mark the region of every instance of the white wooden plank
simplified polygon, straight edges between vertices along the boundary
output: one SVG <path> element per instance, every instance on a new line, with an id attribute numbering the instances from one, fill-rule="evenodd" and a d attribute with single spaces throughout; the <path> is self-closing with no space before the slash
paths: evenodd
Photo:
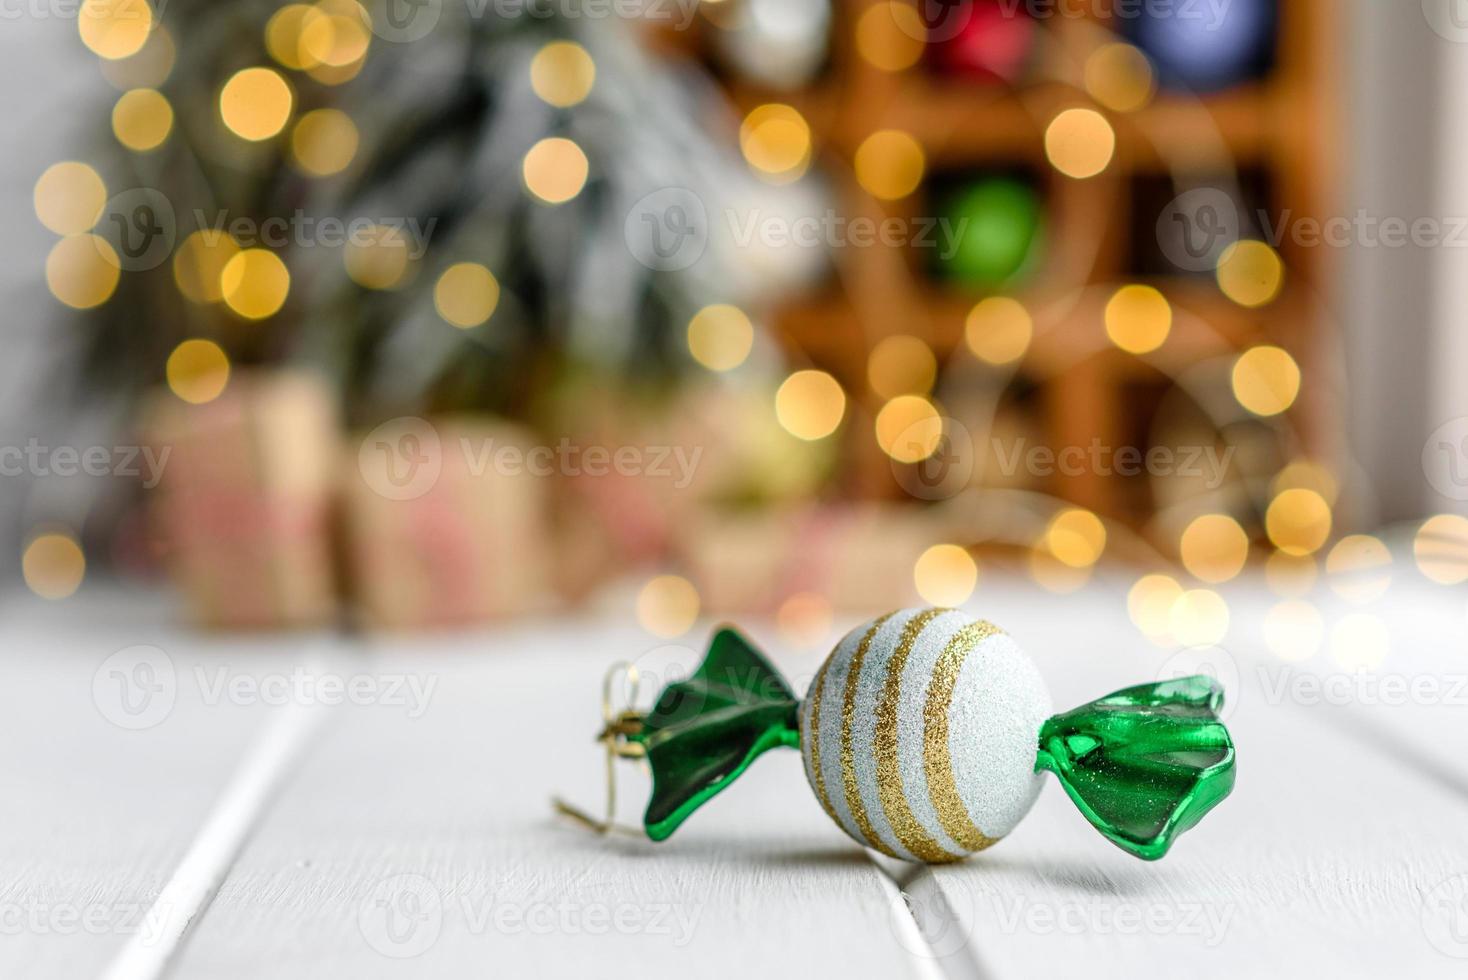
<path id="1" fill-rule="evenodd" d="M 269 814 L 185 948 L 178 974 L 191 977 L 435 977 L 487 972 L 512 976 L 787 975 L 901 976 L 913 971 L 904 942 L 915 942 L 900 903 L 864 855 L 828 822 L 805 783 L 799 757 L 776 751 L 758 761 L 736 784 L 663 845 L 631 837 L 599 838 L 552 815 L 548 799 L 560 792 L 594 808 L 600 801 L 602 761 L 592 738 L 599 725 L 599 680 L 606 665 L 652 647 L 642 633 L 594 624 L 553 624 L 456 639 L 383 641 L 371 669 L 379 676 L 407 674 L 434 686 L 431 704 L 419 717 L 378 706 L 342 709 L 294 784 Z M 623 819 L 635 820 L 646 798 L 646 778 L 624 770 Z M 812 656 L 784 665 L 801 686 L 820 660 Z"/>
<path id="2" fill-rule="evenodd" d="M 251 832 L 326 709 L 319 705 L 293 704 L 274 717 L 242 761 L 218 801 L 195 834 L 190 847 L 147 912 L 148 929 L 132 934 L 110 963 L 102 980 L 156 980 L 167 972 L 190 929 L 203 914 L 231 867 L 245 838 Z"/>
<path id="3" fill-rule="evenodd" d="M 1239 747 L 1238 782 L 1234 794 L 1157 864 L 1138 862 L 1095 835 L 1057 786 L 1048 785 L 1034 811 L 1004 843 L 963 865 L 936 869 L 913 886 L 921 895 L 936 882 L 956 921 L 944 923 L 958 973 L 976 964 L 997 977 L 1057 976 L 1134 977 L 1169 967 L 1192 978 L 1319 975 L 1352 977 L 1460 975 L 1464 964 L 1441 950 L 1454 951 L 1452 927 L 1466 935 L 1464 913 L 1436 900 L 1453 896 L 1468 869 L 1468 840 L 1451 829 L 1464 817 L 1464 798 L 1373 745 L 1371 737 L 1320 724 L 1315 713 L 1266 698 L 1256 667 L 1269 657 L 1236 621 L 1227 652 L 1199 658 L 1239 666 L 1228 723 Z M 993 615 L 1031 651 L 1051 681 L 1058 710 L 1157 675 L 1170 657 L 1149 647 L 1130 627 L 1118 595 L 1097 591 L 1061 599 L 1014 592 L 975 602 L 977 611 Z"/>
<path id="4" fill-rule="evenodd" d="M 1468 589 L 1431 584 L 1412 564 L 1410 541 L 1393 541 L 1397 564 L 1368 573 L 1375 582 L 1390 583 L 1383 595 L 1364 602 L 1349 601 L 1323 581 L 1304 599 L 1318 610 L 1326 628 L 1322 647 L 1311 656 L 1286 660 L 1262 648 L 1265 617 L 1280 600 L 1259 588 L 1236 589 L 1230 599 L 1235 606 L 1237 644 L 1270 703 L 1287 704 L 1314 713 L 1320 722 L 1371 741 L 1381 750 L 1394 753 L 1403 765 L 1414 766 L 1468 798 L 1468 637 Z M 1387 638 L 1380 661 L 1363 665 L 1343 658 L 1332 642 L 1332 631 L 1339 629 L 1345 639 L 1372 631 L 1379 623 Z"/>
<path id="5" fill-rule="evenodd" d="M 209 672 L 239 662 L 241 642 L 199 636 L 167 625 L 175 616 L 151 595 L 93 591 L 60 603 L 10 596 L 0 612 L 0 714 L 6 722 L 0 748 L 0 950 L 0 975 L 31 978 L 93 976 L 130 940 L 151 937 L 160 923 L 146 915 L 264 718 L 260 706 L 208 700 L 199 683 Z M 165 686 L 146 702 L 140 687 L 126 688 L 139 661 L 113 655 L 139 644 L 153 646 L 168 658 L 150 680 Z M 257 658 L 265 650 L 276 665 L 290 662 L 297 641 L 251 639 L 247 644 Z M 129 715 L 121 709 L 124 690 L 139 714 Z"/>

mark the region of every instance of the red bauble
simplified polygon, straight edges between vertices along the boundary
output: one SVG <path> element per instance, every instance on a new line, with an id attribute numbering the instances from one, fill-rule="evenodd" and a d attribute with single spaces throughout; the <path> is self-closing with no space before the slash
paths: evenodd
<path id="1" fill-rule="evenodd" d="M 928 14 L 930 53 L 935 64 L 945 72 L 993 82 L 1015 83 L 1019 81 L 1035 41 L 1037 26 L 1022 4 L 997 0 L 961 0 L 940 6 L 941 0 L 926 0 L 922 7 Z"/>

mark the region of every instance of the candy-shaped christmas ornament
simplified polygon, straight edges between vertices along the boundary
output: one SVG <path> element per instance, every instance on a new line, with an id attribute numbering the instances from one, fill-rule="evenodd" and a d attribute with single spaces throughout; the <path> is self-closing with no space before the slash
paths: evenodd
<path id="1" fill-rule="evenodd" d="M 662 691 L 651 711 L 610 714 L 602 738 L 614 756 L 644 757 L 652 769 L 653 793 L 644 818 L 645 833 L 657 842 L 668 838 L 695 810 L 733 782 L 759 754 L 778 745 L 801 749 L 808 781 L 828 816 L 857 842 L 899 859 L 935 863 L 952 862 L 997 843 L 1019 823 L 1037 798 L 1045 770 L 1055 774 L 1074 803 L 1103 835 L 1133 855 L 1152 861 L 1165 855 L 1176 836 L 1191 827 L 1228 794 L 1234 782 L 1234 748 L 1217 714 L 1224 692 L 1209 678 L 1194 677 L 1132 687 L 1060 715 L 1052 715 L 1048 693 L 1033 663 L 1002 629 L 956 610 L 910 609 L 883 616 L 852 631 L 838 644 L 815 676 L 803 703 L 748 640 L 729 627 L 718 630 L 698 671 Z M 606 822 L 581 818 L 602 830 L 610 829 L 611 791 Z"/>

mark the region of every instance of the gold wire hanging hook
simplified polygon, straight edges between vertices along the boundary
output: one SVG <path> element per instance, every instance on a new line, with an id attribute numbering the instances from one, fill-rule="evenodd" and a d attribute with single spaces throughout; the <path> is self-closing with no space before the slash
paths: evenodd
<path id="1" fill-rule="evenodd" d="M 596 833 L 604 835 L 613 831 L 640 835 L 639 829 L 616 823 L 616 763 L 619 758 L 643 759 L 646 753 L 643 745 L 630 739 L 641 732 L 645 715 L 635 709 L 640 682 L 640 675 L 635 665 L 625 660 L 612 665 L 604 676 L 602 687 L 602 714 L 604 725 L 596 739 L 606 747 L 606 806 L 604 819 L 599 820 L 559 797 L 553 797 L 552 804 L 556 811 Z M 619 709 L 614 705 L 613 686 L 622 675 L 626 677 L 628 685 L 628 698 L 625 706 Z"/>

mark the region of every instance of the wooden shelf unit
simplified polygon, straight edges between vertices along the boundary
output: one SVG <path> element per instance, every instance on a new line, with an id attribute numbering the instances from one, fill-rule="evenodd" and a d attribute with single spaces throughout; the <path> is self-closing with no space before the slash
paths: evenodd
<path id="1" fill-rule="evenodd" d="M 1009 291 L 1032 309 L 1062 309 L 1037 335 L 1020 368 L 1026 375 L 1046 378 L 1045 440 L 1056 447 L 1098 439 L 1117 446 L 1128 383 L 1267 341 L 1292 351 L 1304 372 L 1304 394 L 1290 414 L 1304 452 L 1330 454 L 1330 409 L 1323 394 L 1320 286 L 1327 273 L 1328 250 L 1280 243 L 1288 274 L 1282 294 L 1266 308 L 1250 311 L 1228 301 L 1208 276 L 1145 276 L 1130 269 L 1130 226 L 1138 218 L 1131 185 L 1136 177 L 1254 170 L 1266 176 L 1274 198 L 1263 205 L 1274 215 L 1287 208 L 1295 218 L 1324 217 L 1334 179 L 1332 13 L 1327 0 L 1280 0 L 1275 62 L 1269 75 L 1218 93 L 1194 97 L 1161 90 L 1148 106 L 1131 114 L 1097 107 L 1080 82 L 1087 53 L 1114 36 L 1097 19 L 1058 17 L 1042 23 L 1033 79 L 1012 87 L 938 75 L 921 60 L 902 72 L 883 71 L 856 52 L 853 27 L 872 0 L 835 0 L 828 66 L 810 86 L 792 91 L 752 85 L 720 69 L 730 98 L 743 113 L 766 102 L 782 102 L 799 110 L 811 126 L 818 165 L 837 190 L 837 205 L 848 218 L 914 217 L 925 204 L 922 189 L 900 201 L 880 201 L 858 185 L 851 168 L 856 147 L 874 130 L 899 129 L 914 135 L 926 154 L 928 172 L 1024 170 L 1040 175 L 1045 221 L 1044 251 L 1036 271 Z M 791 349 L 837 376 L 852 395 L 858 415 L 870 420 L 882 403 L 866 383 L 866 355 L 885 336 L 908 333 L 927 341 L 940 360 L 962 355 L 964 316 L 985 293 L 957 288 L 917 272 L 907 250 L 874 247 L 837 249 L 835 281 L 785 303 L 773 320 Z M 1143 360 L 1108 344 L 1102 321 L 1107 288 L 1140 281 L 1160 287 L 1179 313 L 1166 345 Z M 1108 117 L 1118 137 L 1115 157 L 1100 176 L 1080 181 L 1055 172 L 1045 158 L 1044 130 L 1058 112 L 1074 106 L 1097 108 Z M 854 462 L 850 491 L 863 496 L 897 496 L 901 491 L 867 424 L 848 425 L 846 456 Z M 1125 507 L 1114 481 L 1090 475 L 1064 479 L 1049 489 L 1079 505 L 1139 525 L 1149 516 Z M 662 43 L 675 43 L 715 63 L 707 35 L 718 27 L 702 21 L 697 29 Z"/>

